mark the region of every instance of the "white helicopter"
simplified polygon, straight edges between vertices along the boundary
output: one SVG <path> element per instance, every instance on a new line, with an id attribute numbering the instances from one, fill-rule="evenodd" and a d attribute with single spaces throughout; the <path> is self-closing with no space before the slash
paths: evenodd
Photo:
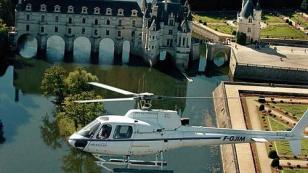
<path id="1" fill-rule="evenodd" d="M 134 161 L 129 159 L 132 156 L 156 154 L 156 160 L 149 163 L 162 166 L 166 164 L 163 158 L 163 153 L 168 150 L 184 147 L 211 145 L 262 142 L 285 140 L 289 141 L 294 155 L 298 155 L 300 152 L 302 139 L 308 139 L 308 136 L 305 136 L 304 131 L 308 124 L 308 109 L 300 120 L 291 131 L 265 131 L 247 130 L 220 128 L 204 127 L 189 126 L 189 120 L 180 118 L 176 111 L 166 110 L 151 110 L 151 103 L 152 99 L 170 98 L 186 98 L 184 97 L 176 97 L 156 96 L 151 93 L 144 93 L 138 94 L 103 84 L 92 82 L 89 84 L 134 97 L 128 98 L 108 99 L 77 101 L 79 103 L 88 103 L 110 101 L 116 101 L 135 100 L 139 102 L 140 109 L 133 109 L 128 111 L 125 116 L 117 116 L 113 115 L 107 116 L 101 116 L 77 132 L 70 136 L 68 141 L 70 145 L 81 150 L 97 155 L 110 156 L 125 156 L 124 160 L 110 160 L 110 162 L 118 162 L 130 164 L 134 164 Z M 139 161 L 135 161 L 135 164 L 143 164 Z M 159 153 L 161 158 L 158 160 Z"/>

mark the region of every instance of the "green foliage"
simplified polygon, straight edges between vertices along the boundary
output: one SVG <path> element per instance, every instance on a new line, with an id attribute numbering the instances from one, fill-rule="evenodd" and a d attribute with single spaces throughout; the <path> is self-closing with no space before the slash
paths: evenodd
<path id="1" fill-rule="evenodd" d="M 272 160 L 271 167 L 276 168 L 277 168 L 281 165 L 280 164 L 279 158 L 276 158 Z"/>
<path id="2" fill-rule="evenodd" d="M 101 98 L 100 96 L 96 96 L 94 92 L 82 92 L 82 93 L 66 97 L 63 104 L 63 115 L 68 118 L 74 121 L 75 129 L 77 129 L 79 125 L 84 126 L 95 119 L 99 114 L 103 112 L 104 108 L 102 103 L 92 103 L 82 104 L 74 102 L 74 101 L 79 100 L 98 99 L 102 99 Z"/>
<path id="3" fill-rule="evenodd" d="M 242 45 L 246 45 L 246 43 L 247 37 L 245 33 L 239 32 L 238 32 L 236 36 L 236 41 L 237 43 Z"/>
<path id="4" fill-rule="evenodd" d="M 64 81 L 66 74 L 66 72 L 64 68 L 58 65 L 56 65 L 47 69 L 44 74 L 43 79 L 41 83 L 41 89 L 43 90 L 43 94 L 47 96 L 56 96 L 57 98 L 57 102 L 60 103 L 63 101 L 65 94 L 65 88 Z"/>
<path id="5" fill-rule="evenodd" d="M 75 132 L 76 130 L 76 128 L 74 122 L 71 118 L 67 117 L 64 112 L 57 112 L 56 117 L 56 122 L 59 135 L 59 136 L 63 136 L 65 137 L 69 136 Z"/>
<path id="6" fill-rule="evenodd" d="M 68 89 L 68 93 L 71 94 L 77 94 L 84 91 L 89 91 L 93 89 L 93 87 L 87 83 L 90 82 L 98 81 L 98 78 L 85 70 L 81 68 L 78 68 L 78 69 L 72 72 L 70 72 L 68 76 L 65 80 L 65 84 Z"/>
<path id="7" fill-rule="evenodd" d="M 277 152 L 275 150 L 271 150 L 268 155 L 268 157 L 272 159 L 279 158 Z"/>

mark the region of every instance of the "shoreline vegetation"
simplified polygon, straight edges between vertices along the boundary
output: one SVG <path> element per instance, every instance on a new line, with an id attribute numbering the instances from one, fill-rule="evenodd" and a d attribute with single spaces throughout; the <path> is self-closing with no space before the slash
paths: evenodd
<path id="1" fill-rule="evenodd" d="M 97 99 L 101 99 L 102 97 L 96 94 L 92 86 L 89 85 L 88 82 L 98 81 L 98 78 L 85 70 L 81 68 L 78 68 L 74 71 L 68 73 L 64 68 L 58 65 L 54 65 L 45 71 L 41 85 L 42 90 L 44 95 L 54 98 L 53 102 L 56 107 L 53 120 L 50 120 L 48 114 L 43 120 L 46 128 L 46 124 L 52 125 L 56 127 L 58 135 L 65 138 L 69 136 L 77 130 L 83 127 L 87 124 L 94 120 L 99 115 L 104 112 L 104 108 L 102 103 L 94 103 L 82 104 L 74 102 L 74 101 L 78 100 Z M 41 130 L 47 130 L 42 128 L 41 126 Z"/>

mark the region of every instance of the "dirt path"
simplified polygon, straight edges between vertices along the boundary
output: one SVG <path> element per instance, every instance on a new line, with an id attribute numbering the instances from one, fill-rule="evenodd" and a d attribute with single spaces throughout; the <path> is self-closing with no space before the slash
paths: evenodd
<path id="1" fill-rule="evenodd" d="M 260 120 L 258 114 L 258 109 L 259 103 L 254 100 L 257 100 L 257 96 L 256 99 L 246 99 L 246 102 L 248 114 L 250 119 L 250 123 L 252 127 L 252 129 L 257 130 L 262 130 L 262 125 L 261 127 Z M 260 168 L 262 173 L 267 173 L 271 172 L 271 167 L 270 165 L 271 161 L 268 157 L 267 149 L 265 144 L 263 143 L 256 143 L 257 155 L 260 166 L 261 164 Z"/>

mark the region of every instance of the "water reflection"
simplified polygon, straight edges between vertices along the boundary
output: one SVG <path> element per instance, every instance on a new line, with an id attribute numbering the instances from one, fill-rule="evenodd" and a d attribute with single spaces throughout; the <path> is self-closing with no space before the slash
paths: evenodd
<path id="1" fill-rule="evenodd" d="M 37 53 L 38 46 L 38 42 L 36 38 L 31 35 L 28 35 L 28 34 L 20 37 L 18 41 L 18 46 L 19 54 L 23 57 L 28 59 L 31 58 L 35 57 Z"/>
<path id="2" fill-rule="evenodd" d="M 129 63 L 130 53 L 130 42 L 128 41 L 124 41 L 123 43 L 122 58 L 122 63 L 127 64 Z"/>
<path id="3" fill-rule="evenodd" d="M 52 36 L 48 38 L 47 43 L 46 54 L 49 61 L 54 62 L 59 62 L 63 61 L 65 50 L 65 42 L 62 37 L 58 36 Z"/>
<path id="4" fill-rule="evenodd" d="M 90 62 L 91 50 L 91 43 L 89 39 L 85 37 L 79 37 L 75 39 L 74 43 L 73 52 L 74 62 L 79 63 L 88 63 Z"/>
<path id="5" fill-rule="evenodd" d="M 18 64 L 15 64 L 15 68 L 8 69 L 3 77 L 0 77 L 0 116 L 7 128 L 5 132 L 8 137 L 8 142 L 0 146 L 0 163 L 1 171 L 10 173 L 13 172 L 37 172 L 37 165 L 41 165 L 39 172 L 100 172 L 101 170 L 95 163 L 93 157 L 85 153 L 77 151 L 69 147 L 64 139 L 60 138 L 53 115 L 55 107 L 50 101 L 41 95 L 40 84 L 43 72 L 52 64 L 39 60 L 18 60 Z M 226 80 L 227 78 L 224 73 L 208 78 L 204 76 L 193 77 L 194 83 L 189 83 L 185 80 L 175 78 L 165 74 L 155 69 L 150 69 L 143 67 L 113 66 L 108 67 L 96 65 L 84 65 L 84 68 L 99 77 L 100 82 L 101 82 L 135 92 L 142 92 L 149 91 L 160 95 L 179 96 L 209 96 L 213 90 L 221 80 Z M 173 170 L 177 173 L 198 172 L 212 172 L 221 170 L 221 164 L 219 156 L 219 147 L 186 148 L 170 151 L 165 154 L 169 165 L 167 169 Z M 213 125 L 215 122 L 212 100 L 164 100 L 154 102 L 154 107 L 159 108 L 176 110 L 180 110 L 185 117 L 190 117 L 192 125 Z M 133 107 L 134 103 L 122 102 L 124 103 L 114 103 L 104 104 L 108 113 L 123 115 L 129 109 Z M 115 93 L 100 89 L 96 90 L 105 97 L 118 97 L 122 96 Z M 66 70 L 71 71 L 78 66 L 73 64 L 61 64 Z M 15 102 L 16 94 L 19 95 L 19 102 Z M 144 159 L 153 160 L 153 156 L 148 156 Z M 182 168 L 184 164 L 189 166 Z M 12 84 L 14 80 L 14 87 Z"/>
<path id="6" fill-rule="evenodd" d="M 114 62 L 114 57 L 115 45 L 113 40 L 109 38 L 105 38 L 100 42 L 99 47 L 99 64 L 112 65 Z"/>

